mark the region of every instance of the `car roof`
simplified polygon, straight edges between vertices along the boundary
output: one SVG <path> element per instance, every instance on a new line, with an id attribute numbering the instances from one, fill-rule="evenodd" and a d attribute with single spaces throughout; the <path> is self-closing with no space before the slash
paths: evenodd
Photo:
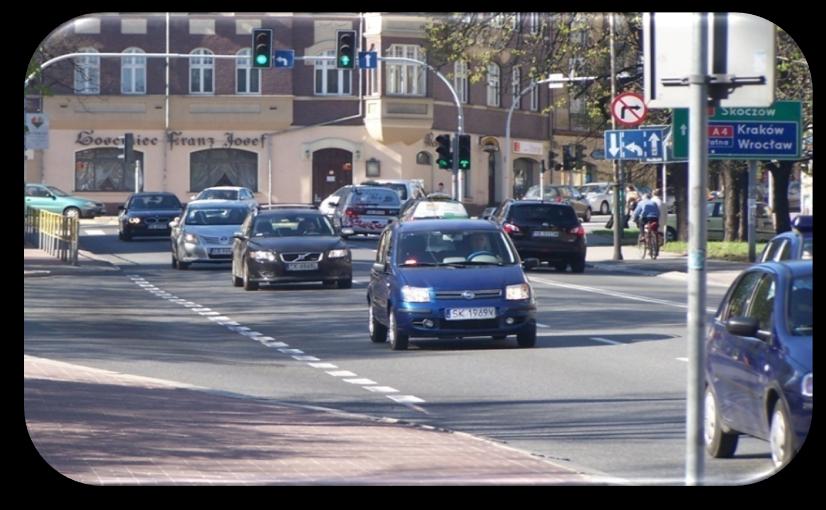
<path id="1" fill-rule="evenodd" d="M 273 216 L 284 213 L 297 213 L 323 215 L 318 209 L 309 207 L 291 206 L 285 206 L 287 207 L 269 208 L 260 209 L 256 215 L 257 216 Z"/>
<path id="2" fill-rule="evenodd" d="M 169 192 L 158 191 L 156 192 L 142 192 L 134 193 L 130 196 L 136 197 L 145 196 L 155 196 L 160 195 L 173 196 L 177 197 L 178 196 L 173 193 Z"/>
<path id="3" fill-rule="evenodd" d="M 565 207 L 574 208 L 570 204 L 545 200 L 531 199 L 521 199 L 517 200 L 513 200 L 511 203 L 512 206 L 540 205 L 548 205 L 558 207 Z"/>
<path id="4" fill-rule="evenodd" d="M 445 230 L 455 231 L 456 230 L 479 230 L 500 231 L 499 227 L 487 220 L 475 219 L 421 219 L 416 221 L 410 222 L 395 223 L 400 231 L 413 231 L 417 232 L 422 231 Z"/>
<path id="5" fill-rule="evenodd" d="M 216 186 L 212 187 L 208 187 L 201 191 L 212 190 L 234 190 L 247 189 L 246 187 L 234 186 Z"/>
<path id="6" fill-rule="evenodd" d="M 788 260 L 780 262 L 767 262 L 752 266 L 759 269 L 768 269 L 777 273 L 791 273 L 791 276 L 795 277 L 812 275 L 813 269 L 813 260 Z"/>
<path id="7" fill-rule="evenodd" d="M 237 200 L 217 199 L 202 199 L 198 200 L 194 200 L 189 203 L 190 208 L 200 208 L 217 207 L 221 206 L 226 207 L 247 208 L 247 205 Z"/>

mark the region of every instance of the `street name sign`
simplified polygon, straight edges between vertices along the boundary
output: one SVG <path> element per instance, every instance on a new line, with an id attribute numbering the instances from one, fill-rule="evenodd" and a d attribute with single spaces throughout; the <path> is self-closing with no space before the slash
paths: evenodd
<path id="1" fill-rule="evenodd" d="M 287 50 L 276 50 L 274 57 L 274 67 L 279 68 L 293 68 L 294 64 L 294 50 L 291 49 Z"/>
<path id="2" fill-rule="evenodd" d="M 800 160 L 801 136 L 800 126 L 802 111 L 801 101 L 776 101 L 769 108 L 741 107 L 717 108 L 710 111 L 707 129 L 708 145 L 708 155 L 710 159 L 761 160 Z M 686 158 L 688 153 L 689 114 L 687 109 L 675 109 L 673 115 L 673 156 L 678 159 Z"/>
<path id="3" fill-rule="evenodd" d="M 605 159 L 632 160 L 662 159 L 663 155 L 664 130 L 660 128 L 644 128 L 640 129 L 620 130 L 606 130 L 604 134 Z"/>

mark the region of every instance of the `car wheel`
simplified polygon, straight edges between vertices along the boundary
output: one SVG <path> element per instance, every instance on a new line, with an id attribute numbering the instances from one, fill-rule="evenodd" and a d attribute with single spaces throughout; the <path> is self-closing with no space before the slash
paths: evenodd
<path id="1" fill-rule="evenodd" d="M 527 348 L 534 347 L 536 343 L 536 324 L 531 324 L 526 331 L 521 332 L 517 334 L 517 343 L 520 348 Z"/>
<path id="2" fill-rule="evenodd" d="M 671 242 L 676 241 L 677 237 L 677 234 L 675 229 L 671 227 L 667 227 L 666 232 L 666 240 L 667 242 Z"/>
<path id="3" fill-rule="evenodd" d="M 176 264 L 176 268 L 180 270 L 185 270 L 189 268 L 190 264 L 182 261 L 176 255 L 175 260 Z"/>
<path id="4" fill-rule="evenodd" d="M 585 270 L 586 262 L 584 257 L 571 262 L 571 269 L 573 273 L 583 273 Z"/>
<path id="5" fill-rule="evenodd" d="M 232 285 L 235 287 L 239 287 L 243 286 L 244 283 L 242 278 L 236 276 L 236 272 L 235 263 L 233 260 L 231 272 Z"/>
<path id="6" fill-rule="evenodd" d="M 245 263 L 243 273 L 243 286 L 245 290 L 249 291 L 253 291 L 258 290 L 258 283 L 254 282 L 249 279 L 249 273 L 248 269 Z"/>
<path id="7" fill-rule="evenodd" d="M 119 233 L 119 239 L 120 239 L 127 242 L 131 241 L 132 237 L 131 234 L 128 233 L 124 231 Z"/>
<path id="8" fill-rule="evenodd" d="M 406 334 L 399 331 L 397 324 L 394 310 L 391 310 L 389 316 L 389 323 L 387 333 L 388 340 L 393 350 L 405 350 L 408 348 L 409 340 L 409 336 Z"/>
<path id="9" fill-rule="evenodd" d="M 327 289 L 332 289 L 336 287 L 338 283 L 334 280 L 324 280 L 322 283 L 324 288 Z"/>
<path id="10" fill-rule="evenodd" d="M 565 263 L 556 263 L 554 266 L 557 271 L 564 272 L 567 268 L 567 264 Z"/>
<path id="11" fill-rule="evenodd" d="M 67 207 L 63 212 L 64 216 L 76 219 L 80 217 L 80 211 L 78 208 L 74 207 Z"/>
<path id="12" fill-rule="evenodd" d="M 608 215 L 610 212 L 610 207 L 607 201 L 603 201 L 600 206 L 600 213 L 603 215 Z"/>
<path id="13" fill-rule="evenodd" d="M 339 289 L 347 289 L 352 288 L 352 278 L 350 278 L 346 280 L 338 280 L 337 285 Z"/>
<path id="14" fill-rule="evenodd" d="M 383 343 L 387 341 L 387 328 L 375 319 L 372 304 L 368 304 L 368 327 L 370 339 L 373 343 Z"/>
<path id="15" fill-rule="evenodd" d="M 583 219 L 583 221 L 588 222 L 591 220 L 592 212 L 591 208 L 589 207 L 588 207 L 585 212 Z"/>
<path id="16" fill-rule="evenodd" d="M 735 433 L 728 433 L 724 431 L 715 394 L 710 386 L 707 386 L 705 391 L 704 404 L 704 441 L 708 454 L 716 458 L 727 458 L 732 456 L 736 449 L 738 441 L 738 435 Z"/>
<path id="17" fill-rule="evenodd" d="M 790 460 L 793 454 L 792 447 L 792 433 L 788 410 L 783 400 L 778 400 L 775 404 L 771 418 L 770 429 L 770 442 L 772 461 L 776 468 L 780 468 L 786 465 Z"/>

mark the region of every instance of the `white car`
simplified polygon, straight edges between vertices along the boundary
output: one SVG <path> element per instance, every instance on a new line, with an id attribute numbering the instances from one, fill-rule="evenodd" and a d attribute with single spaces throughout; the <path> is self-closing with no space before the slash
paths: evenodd
<path id="1" fill-rule="evenodd" d="M 327 197 L 319 204 L 318 209 L 330 219 L 332 219 L 337 206 L 343 197 L 345 197 L 353 185 L 346 185 L 331 194 Z"/>
<path id="2" fill-rule="evenodd" d="M 373 185 L 390 188 L 396 191 L 399 195 L 400 200 L 403 204 L 410 200 L 420 199 L 426 197 L 426 193 L 422 184 L 419 180 L 405 179 L 369 179 L 361 183 L 363 185 Z"/>
<path id="3" fill-rule="evenodd" d="M 258 205 L 253 193 L 249 188 L 234 186 L 217 186 L 207 188 L 192 196 L 190 201 L 209 200 L 229 200 L 242 202 L 247 205 L 250 209 L 255 209 Z"/>
<path id="4" fill-rule="evenodd" d="M 236 200 L 220 200 L 206 199 L 190 202 L 180 216 L 169 223 L 171 233 L 172 267 L 178 269 L 187 269 L 191 263 L 211 262 L 231 262 L 232 256 L 233 237 L 249 214 L 253 214 L 253 210 Z"/>
<path id="5" fill-rule="evenodd" d="M 591 209 L 599 214 L 605 215 L 610 214 L 614 204 L 613 195 L 612 183 L 608 182 L 597 182 L 585 184 L 579 187 L 580 192 L 583 194 Z"/>

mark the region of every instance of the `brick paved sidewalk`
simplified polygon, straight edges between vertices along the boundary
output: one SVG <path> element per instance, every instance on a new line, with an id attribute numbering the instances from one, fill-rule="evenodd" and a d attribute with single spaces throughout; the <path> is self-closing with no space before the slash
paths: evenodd
<path id="1" fill-rule="evenodd" d="M 173 382 L 127 375 L 24 355 L 24 396 L 26 423 L 33 443 L 44 460 L 60 473 L 73 480 L 92 485 L 418 485 L 582 484 L 605 483 L 515 449 L 462 433 L 449 432 L 318 409 L 217 393 Z"/>

